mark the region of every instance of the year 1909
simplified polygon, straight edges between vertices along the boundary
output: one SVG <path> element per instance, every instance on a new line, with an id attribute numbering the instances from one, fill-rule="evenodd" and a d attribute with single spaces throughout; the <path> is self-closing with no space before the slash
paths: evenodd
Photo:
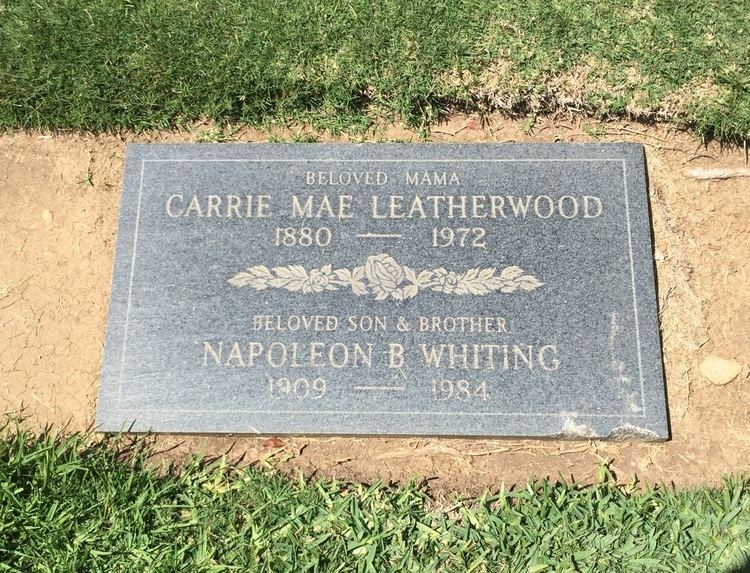
<path id="1" fill-rule="evenodd" d="M 268 376 L 267 382 L 268 396 L 273 399 L 290 399 L 303 400 L 308 399 L 313 400 L 322 398 L 326 392 L 326 382 L 321 378 L 317 378 L 313 380 L 309 380 L 303 377 L 292 379 L 284 377 L 276 379 Z"/>

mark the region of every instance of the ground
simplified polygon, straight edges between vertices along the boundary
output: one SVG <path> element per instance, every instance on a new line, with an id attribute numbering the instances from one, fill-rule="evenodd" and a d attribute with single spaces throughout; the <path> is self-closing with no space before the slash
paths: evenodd
<path id="1" fill-rule="evenodd" d="M 750 179 L 698 180 L 685 173 L 689 168 L 746 167 L 746 153 L 714 143 L 705 146 L 692 135 L 667 127 L 617 122 L 597 124 L 547 119 L 531 124 L 493 116 L 482 122 L 475 116 L 458 116 L 434 128 L 428 141 L 467 142 L 631 141 L 644 143 L 647 157 L 663 347 L 672 440 L 662 443 L 496 439 L 289 437 L 161 436 L 157 440 L 163 456 L 180 459 L 193 452 L 216 454 L 231 450 L 231 456 L 278 466 L 286 472 L 363 481 L 403 481 L 414 475 L 429 479 L 432 490 L 471 495 L 504 484 L 526 483 L 530 476 L 572 477 L 584 483 L 595 480 L 597 463 L 605 459 L 622 482 L 636 476 L 644 483 L 674 483 L 677 487 L 718 483 L 723 473 L 747 473 L 750 468 L 750 380 L 750 277 L 746 263 L 750 258 Z M 132 135 L 76 135 L 11 132 L 0 136 L 0 410 L 24 415 L 32 427 L 52 426 L 70 431 L 90 429 L 94 419 L 112 269 L 125 142 L 192 142 L 218 135 L 210 126 L 196 126 L 193 130 Z M 741 374 L 725 385 L 713 384 L 700 373 L 699 365 L 711 354 L 742 364 Z M 244 128 L 231 135 L 238 141 L 307 139 L 291 131 L 270 132 Z M 420 141 L 417 133 L 390 125 L 368 136 L 371 141 Z"/>

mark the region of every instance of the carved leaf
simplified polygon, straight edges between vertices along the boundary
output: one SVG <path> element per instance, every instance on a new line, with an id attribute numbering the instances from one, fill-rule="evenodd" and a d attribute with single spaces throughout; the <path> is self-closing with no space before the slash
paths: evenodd
<path id="1" fill-rule="evenodd" d="M 417 284 L 422 288 L 429 286 L 432 281 L 433 275 L 433 271 L 422 271 L 417 277 Z"/>
<path id="2" fill-rule="evenodd" d="M 253 277 L 250 273 L 244 272 L 239 272 L 228 279 L 227 283 L 228 282 L 234 286 L 238 287 L 247 286 L 252 281 Z"/>
<path id="3" fill-rule="evenodd" d="M 307 278 L 307 272 L 303 266 L 297 265 L 291 265 L 288 267 L 294 277 L 301 278 Z"/>
<path id="4" fill-rule="evenodd" d="M 267 267 L 260 265 L 250 267 L 249 272 L 257 276 L 270 278 L 272 275 L 271 271 Z"/>
<path id="5" fill-rule="evenodd" d="M 472 281 L 478 278 L 479 273 L 479 269 L 474 268 L 476 269 L 470 269 L 466 271 L 466 272 L 462 278 L 467 281 Z"/>
<path id="6" fill-rule="evenodd" d="M 288 290 L 294 290 L 294 288 L 289 288 L 289 284 L 294 280 L 290 278 L 276 278 L 269 281 L 270 286 L 278 288 L 285 288 Z M 300 289 L 301 287 L 301 281 L 300 283 Z"/>
<path id="7" fill-rule="evenodd" d="M 403 299 L 406 300 L 415 297 L 418 293 L 419 288 L 416 284 L 412 284 L 407 286 L 403 288 Z"/>
<path id="8" fill-rule="evenodd" d="M 489 280 L 494 274 L 496 270 L 495 268 L 485 268 L 487 269 L 482 269 L 479 273 L 479 279 L 484 280 Z"/>
<path id="9" fill-rule="evenodd" d="M 502 271 L 500 276 L 507 281 L 511 281 L 514 280 L 523 274 L 524 271 L 518 266 L 509 266 Z"/>
<path id="10" fill-rule="evenodd" d="M 502 285 L 502 281 L 494 276 L 496 268 L 486 268 L 484 269 L 471 269 L 458 277 L 458 283 L 455 289 L 455 293 L 461 295 L 465 294 L 480 295 L 484 295 L 498 288 Z"/>
<path id="11" fill-rule="evenodd" d="M 337 278 L 341 281 L 348 284 L 352 282 L 352 273 L 347 269 L 337 269 L 334 273 Z"/>
<path id="12" fill-rule="evenodd" d="M 535 277 L 531 275 L 524 275 L 517 280 L 517 283 L 520 288 L 526 291 L 530 291 L 542 286 L 542 283 Z"/>
<path id="13" fill-rule="evenodd" d="M 367 294 L 367 287 L 361 280 L 364 276 L 364 271 L 363 267 L 358 267 L 350 271 L 347 269 L 338 269 L 333 272 L 334 277 L 339 280 L 339 284 L 350 286 L 354 294 L 361 295 Z M 325 266 L 320 270 L 326 270 Z M 337 289 L 329 289 L 333 291 Z"/>
<path id="14" fill-rule="evenodd" d="M 465 277 L 459 282 L 455 292 L 458 294 L 466 294 L 483 295 L 488 293 L 489 289 L 486 283 L 477 277 L 468 281 Z"/>
<path id="15" fill-rule="evenodd" d="M 258 290 L 262 290 L 269 287 L 268 281 L 272 276 L 271 272 L 264 266 L 255 266 L 236 274 L 227 281 L 234 286 L 240 287 L 245 286 L 249 286 Z"/>
<path id="16" fill-rule="evenodd" d="M 358 295 L 364 295 L 368 293 L 367 287 L 363 282 L 359 281 L 353 281 L 350 283 L 353 292 Z"/>
<path id="17" fill-rule="evenodd" d="M 406 266 L 402 267 L 404 274 L 405 278 L 411 283 L 416 284 L 417 282 L 417 278 L 415 272 L 410 268 Z"/>
<path id="18" fill-rule="evenodd" d="M 303 279 L 299 279 L 295 278 L 296 279 L 289 280 L 284 287 L 285 288 L 290 291 L 298 291 L 302 290 L 305 285 L 305 281 Z M 304 292 L 311 292 L 311 290 L 308 286 L 304 290 Z"/>
<path id="19" fill-rule="evenodd" d="M 499 276 L 492 276 L 487 280 L 488 290 L 498 290 L 509 283 Z"/>
<path id="20" fill-rule="evenodd" d="M 485 282 L 479 281 L 473 281 L 468 284 L 468 289 L 471 294 L 478 295 L 484 295 L 491 291 L 490 290 Z"/>
<path id="21" fill-rule="evenodd" d="M 459 282 L 452 292 L 458 295 L 462 295 L 469 294 L 469 290 L 465 282 Z M 449 292 L 448 290 L 439 286 L 434 289 L 443 292 Z"/>

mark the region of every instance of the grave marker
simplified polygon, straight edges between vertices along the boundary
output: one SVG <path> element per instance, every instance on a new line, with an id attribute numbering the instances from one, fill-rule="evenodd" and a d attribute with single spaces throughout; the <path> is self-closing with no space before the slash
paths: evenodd
<path id="1" fill-rule="evenodd" d="M 668 438 L 643 150 L 636 144 L 465 145 L 236 145 L 128 145 L 128 149 L 97 422 L 99 429 L 168 432 L 604 437 L 626 439 Z"/>

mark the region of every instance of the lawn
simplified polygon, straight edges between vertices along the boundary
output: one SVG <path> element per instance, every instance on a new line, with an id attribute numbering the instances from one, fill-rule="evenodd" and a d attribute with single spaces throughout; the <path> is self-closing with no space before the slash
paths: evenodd
<path id="1" fill-rule="evenodd" d="M 419 572 L 578 571 L 597 572 L 696 571 L 737 573 L 748 570 L 750 559 L 750 480 L 728 479 L 722 488 L 676 491 L 665 487 L 641 489 L 634 484 L 618 486 L 606 466 L 600 466 L 598 484 L 585 487 L 564 482 L 534 481 L 524 488 L 506 490 L 501 486 L 479 498 L 437 503 L 417 481 L 407 485 L 357 484 L 289 478 L 268 469 L 236 469 L 219 460 L 212 463 L 195 460 L 179 469 L 152 461 L 149 441 L 102 440 L 76 434 L 68 436 L 35 435 L 8 424 L 0 441 L 0 571 L 39 572 L 215 572 L 224 571 L 305 572 Z"/>
<path id="2" fill-rule="evenodd" d="M 198 119 L 254 124 L 302 122 L 324 130 L 360 132 L 377 121 L 398 119 L 426 131 L 445 115 L 457 110 L 527 116 L 563 110 L 601 118 L 620 117 L 666 121 L 694 129 L 703 137 L 745 143 L 750 136 L 750 0 L 719 2 L 711 0 L 463 0 L 349 0 L 282 0 L 271 2 L 236 0 L 0 0 L 0 128 L 36 128 L 106 130 L 162 128 L 183 125 Z"/>

